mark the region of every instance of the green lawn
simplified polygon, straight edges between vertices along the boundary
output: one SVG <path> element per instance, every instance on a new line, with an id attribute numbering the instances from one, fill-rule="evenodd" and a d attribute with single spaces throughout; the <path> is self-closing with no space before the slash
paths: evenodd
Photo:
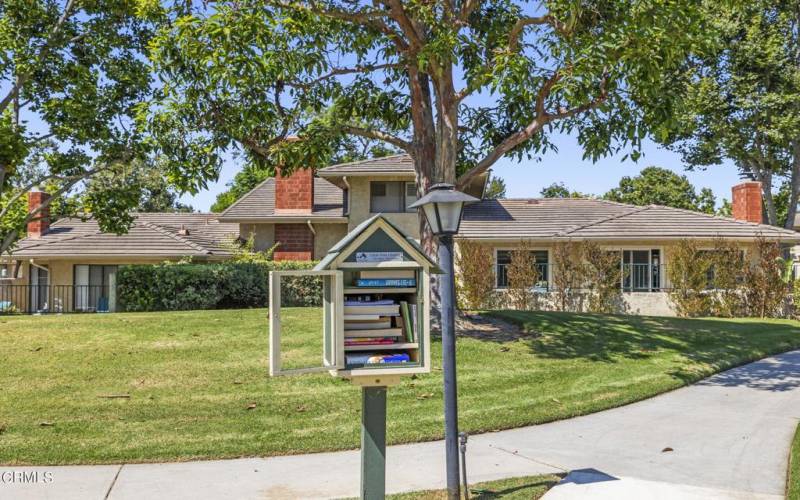
<path id="1" fill-rule="evenodd" d="M 285 454 L 359 447 L 360 389 L 325 374 L 270 379 L 266 376 L 268 347 L 266 310 L 247 310 L 0 318 L 0 464 L 60 464 L 156 461 Z M 791 321 L 725 320 L 691 320 L 554 313 L 495 313 L 524 325 L 531 332 L 512 339 L 460 338 L 458 343 L 461 428 L 473 433 L 551 421 L 632 402 L 680 386 L 727 367 L 800 346 L 800 324 Z M 442 436 L 440 344 L 433 341 L 434 371 L 389 390 L 389 442 L 396 443 L 435 439 Z M 316 319 L 303 310 L 284 310 L 283 318 L 298 320 L 297 332 L 313 333 L 313 338 L 288 343 L 287 361 L 303 362 L 319 358 L 309 347 L 319 343 Z M 101 395 L 127 395 L 131 398 L 108 399 Z"/>
<path id="2" fill-rule="evenodd" d="M 800 426 L 798 426 L 793 441 L 790 453 L 787 475 L 786 500 L 800 500 Z"/>
<path id="3" fill-rule="evenodd" d="M 471 492 L 470 498 L 478 500 L 501 498 L 507 500 L 534 500 L 538 499 L 559 482 L 561 477 L 554 475 L 543 475 L 539 476 L 529 476 L 505 479 L 469 485 Z M 447 498 L 446 490 L 428 490 L 401 494 L 387 495 L 390 500 L 443 500 Z"/>

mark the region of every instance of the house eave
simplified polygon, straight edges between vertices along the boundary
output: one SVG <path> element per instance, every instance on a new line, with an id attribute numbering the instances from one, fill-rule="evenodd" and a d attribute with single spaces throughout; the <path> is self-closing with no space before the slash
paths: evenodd
<path id="1" fill-rule="evenodd" d="M 393 172 L 389 171 L 368 171 L 360 170 L 358 171 L 349 171 L 343 172 L 333 171 L 329 172 L 319 171 L 317 173 L 319 177 L 326 178 L 351 177 L 407 177 L 410 179 L 416 178 L 416 173 L 412 171 L 397 171 Z"/>
<path id="2" fill-rule="evenodd" d="M 309 215 L 301 216 L 265 216 L 243 217 L 220 217 L 218 221 L 228 223 L 246 223 L 250 224 L 257 223 L 303 223 L 308 220 L 317 223 L 327 223 L 334 224 L 341 223 L 345 224 L 349 222 L 347 217 L 324 217 Z"/>
<path id="3" fill-rule="evenodd" d="M 612 242 L 621 241 L 678 241 L 686 239 L 703 240 L 711 240 L 719 238 L 732 241 L 751 242 L 755 241 L 759 236 L 734 236 L 716 235 L 684 236 L 673 236 L 669 235 L 659 236 L 579 236 L 527 236 L 523 235 L 511 237 L 475 236 L 456 235 L 455 239 L 473 240 L 491 243 L 517 243 L 522 240 L 537 242 L 556 242 L 590 240 L 593 241 L 608 241 Z M 796 244 L 800 243 L 800 237 L 763 235 L 768 241 L 777 241 L 788 244 Z"/>

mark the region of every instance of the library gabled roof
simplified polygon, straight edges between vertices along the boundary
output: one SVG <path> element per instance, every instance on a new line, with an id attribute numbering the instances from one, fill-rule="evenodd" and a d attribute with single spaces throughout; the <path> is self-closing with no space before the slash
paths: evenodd
<path id="1" fill-rule="evenodd" d="M 458 238 L 506 241 L 525 239 L 557 240 L 578 239 L 617 240 L 662 240 L 690 238 L 705 239 L 722 238 L 740 240 L 753 240 L 760 236 L 789 243 L 800 242 L 800 233 L 764 224 L 758 224 L 681 209 L 654 205 L 636 206 L 596 199 L 573 198 L 569 199 L 511 199 L 485 200 L 465 207 Z"/>
<path id="2" fill-rule="evenodd" d="M 349 250 L 350 245 L 355 242 L 357 238 L 363 234 L 371 227 L 376 224 L 384 223 L 389 230 L 387 234 L 391 237 L 393 231 L 396 240 L 410 246 L 414 253 L 418 254 L 419 258 L 430 264 L 431 272 L 441 274 L 442 272 L 435 261 L 428 256 L 416 240 L 404 234 L 400 229 L 385 218 L 380 214 L 376 214 L 358 225 L 335 244 L 330 249 L 324 258 L 315 266 L 314 270 L 326 270 L 342 254 L 349 254 L 356 251 L 356 249 Z"/>

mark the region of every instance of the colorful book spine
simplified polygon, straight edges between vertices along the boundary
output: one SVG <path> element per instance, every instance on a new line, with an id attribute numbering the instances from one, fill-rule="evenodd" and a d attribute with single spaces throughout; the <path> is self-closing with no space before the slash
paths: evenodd
<path id="1" fill-rule="evenodd" d="M 413 342 L 413 329 L 412 323 L 410 317 L 408 303 L 403 300 L 400 304 L 401 316 L 403 320 L 403 324 L 405 336 L 407 342 Z"/>
<path id="2" fill-rule="evenodd" d="M 360 278 L 356 280 L 356 286 L 359 287 L 414 287 L 416 286 L 416 279 L 362 279 Z"/>

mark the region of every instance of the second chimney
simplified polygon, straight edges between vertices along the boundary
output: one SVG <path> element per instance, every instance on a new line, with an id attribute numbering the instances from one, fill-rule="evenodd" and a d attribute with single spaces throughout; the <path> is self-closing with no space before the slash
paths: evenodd
<path id="1" fill-rule="evenodd" d="M 761 182 L 749 181 L 733 186 L 732 191 L 732 214 L 734 219 L 760 224 L 764 222 L 763 210 L 762 189 Z"/>
<path id="2" fill-rule="evenodd" d="M 314 189 L 314 174 L 312 169 L 308 168 L 295 170 L 290 176 L 283 176 L 280 168 L 276 169 L 275 188 L 275 210 L 276 214 L 307 214 L 311 213 L 313 209 Z"/>
<path id="3" fill-rule="evenodd" d="M 43 209 L 34 216 L 32 220 L 28 222 L 27 229 L 28 238 L 40 239 L 49 229 L 49 206 Z M 28 213 L 34 211 L 49 199 L 50 195 L 37 189 L 33 189 L 28 194 Z"/>

